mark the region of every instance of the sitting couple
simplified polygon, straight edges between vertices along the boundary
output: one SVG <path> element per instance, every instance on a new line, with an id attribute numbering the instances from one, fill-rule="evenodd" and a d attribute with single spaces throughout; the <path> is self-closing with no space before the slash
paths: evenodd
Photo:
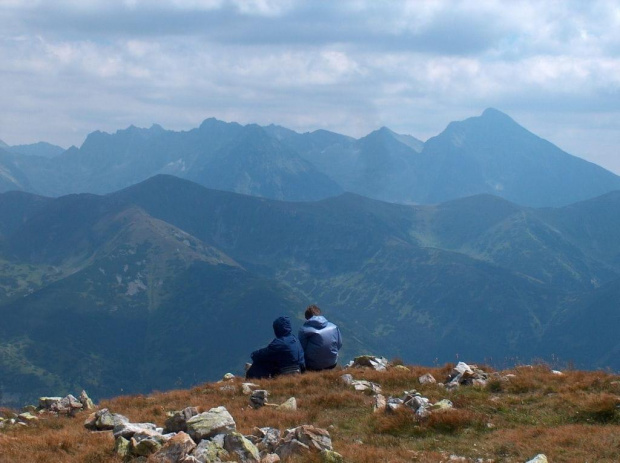
<path id="1" fill-rule="evenodd" d="M 290 318 L 285 316 L 277 318 L 273 323 L 275 338 L 267 347 L 252 352 L 251 357 L 253 362 L 246 374 L 247 379 L 257 379 L 271 377 L 283 374 L 301 373 L 306 370 L 316 371 L 334 368 L 337 364 L 338 352 L 342 345 L 339 328 L 321 315 L 321 310 L 315 305 L 311 305 L 306 309 L 305 314 L 306 321 L 299 331 L 299 340 L 292 333 Z"/>

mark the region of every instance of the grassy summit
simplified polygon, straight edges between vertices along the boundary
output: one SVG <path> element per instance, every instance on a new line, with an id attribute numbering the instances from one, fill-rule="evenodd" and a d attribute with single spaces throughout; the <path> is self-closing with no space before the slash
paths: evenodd
<path id="1" fill-rule="evenodd" d="M 410 409 L 403 407 L 393 412 L 373 412 L 374 396 L 369 393 L 356 391 L 341 380 L 342 370 L 285 377 L 254 382 L 270 392 L 269 402 L 281 403 L 293 395 L 297 398 L 297 411 L 280 411 L 270 407 L 254 409 L 249 406 L 249 397 L 241 392 L 242 378 L 201 385 L 190 390 L 179 390 L 148 395 L 126 396 L 104 401 L 98 406 L 126 416 L 133 422 L 151 422 L 163 427 L 167 411 L 195 405 L 201 411 L 220 406 L 225 406 L 234 418 L 240 433 L 250 434 L 254 427 L 274 427 L 282 430 L 308 423 L 326 429 L 331 433 L 334 448 L 347 462 L 463 461 L 524 462 L 543 452 L 551 462 L 617 462 L 620 451 L 620 376 L 602 372 L 568 371 L 557 375 L 545 366 L 522 366 L 499 372 L 502 378 L 509 374 L 509 379 L 490 379 L 485 387 L 465 386 L 450 391 L 437 384 L 419 384 L 418 377 L 429 372 L 440 382 L 446 379 L 453 365 L 432 368 L 417 366 L 380 372 L 368 369 L 348 369 L 355 379 L 364 379 L 380 384 L 385 396 L 400 397 L 405 390 L 415 389 L 434 403 L 445 398 L 453 402 L 455 409 L 432 413 L 426 420 L 418 421 Z M 111 432 L 90 432 L 82 426 L 88 413 L 84 412 L 75 418 L 47 417 L 28 427 L 17 426 L 0 430 L 0 462 L 26 461 L 85 462 L 122 462 L 113 452 L 114 442 Z M 319 461 L 318 455 L 312 454 L 295 461 Z"/>

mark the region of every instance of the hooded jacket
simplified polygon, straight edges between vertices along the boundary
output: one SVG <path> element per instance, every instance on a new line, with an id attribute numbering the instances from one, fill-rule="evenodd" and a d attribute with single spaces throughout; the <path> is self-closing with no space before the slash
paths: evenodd
<path id="1" fill-rule="evenodd" d="M 267 347 L 254 351 L 251 356 L 253 362 L 261 365 L 272 376 L 280 373 L 284 370 L 291 367 L 298 367 L 301 371 L 305 370 L 304 352 L 297 338 L 292 333 L 290 318 L 286 316 L 275 319 L 273 323 L 273 329 L 276 337 Z"/>
<path id="2" fill-rule="evenodd" d="M 334 324 L 328 321 L 325 317 L 320 315 L 312 317 L 305 322 L 299 332 L 299 340 L 304 351 L 307 369 L 320 370 L 332 367 L 337 363 L 339 350 L 342 346 L 341 335 L 338 327 Z"/>

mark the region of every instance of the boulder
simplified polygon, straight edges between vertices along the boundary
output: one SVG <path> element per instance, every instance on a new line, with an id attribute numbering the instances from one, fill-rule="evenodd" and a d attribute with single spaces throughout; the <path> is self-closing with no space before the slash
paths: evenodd
<path id="1" fill-rule="evenodd" d="M 432 410 L 446 410 L 454 408 L 453 404 L 450 400 L 446 399 L 442 399 L 434 404 L 429 408 Z"/>
<path id="2" fill-rule="evenodd" d="M 143 456 L 147 457 L 156 452 L 162 447 L 162 442 L 154 438 L 146 438 L 139 440 L 132 436 L 130 443 L 130 448 L 129 452 L 130 454 L 138 457 Z"/>
<path id="3" fill-rule="evenodd" d="M 189 435 L 182 431 L 168 440 L 163 446 L 149 457 L 148 462 L 151 463 L 176 463 L 183 460 L 196 446 L 195 442 L 191 439 Z"/>
<path id="4" fill-rule="evenodd" d="M 378 384 L 365 380 L 353 380 L 351 383 L 355 390 L 360 391 L 370 391 L 376 394 L 381 393 L 381 388 Z"/>
<path id="5" fill-rule="evenodd" d="M 306 445 L 311 449 L 319 451 L 324 450 L 332 450 L 332 444 L 330 435 L 327 430 L 310 425 L 301 425 L 289 431 L 293 438 Z M 287 441 L 287 436 L 283 439 Z"/>
<path id="6" fill-rule="evenodd" d="M 111 413 L 106 407 L 90 415 L 85 421 L 84 425 L 87 429 L 100 431 L 101 430 L 113 430 L 115 426 L 124 423 L 129 423 L 129 419 L 122 415 Z"/>
<path id="7" fill-rule="evenodd" d="M 208 411 L 194 416 L 187 420 L 187 428 L 189 434 L 196 443 L 206 438 L 212 437 L 218 434 L 227 434 L 236 430 L 236 425 L 233 418 L 224 406 L 213 408 Z"/>
<path id="8" fill-rule="evenodd" d="M 276 454 L 275 453 L 271 453 L 262 457 L 261 462 L 262 463 L 277 463 L 281 461 L 280 457 Z"/>
<path id="9" fill-rule="evenodd" d="M 224 437 L 224 448 L 230 453 L 236 454 L 242 463 L 259 463 L 260 459 L 259 452 L 255 445 L 241 434 L 237 432 L 231 432 Z"/>
<path id="10" fill-rule="evenodd" d="M 124 438 L 125 437 L 118 437 L 115 441 L 115 445 L 114 449 L 117 454 L 122 457 L 127 457 L 130 453 L 130 442 L 129 440 Z"/>
<path id="11" fill-rule="evenodd" d="M 229 453 L 219 444 L 213 441 L 205 439 L 201 441 L 193 451 L 191 455 L 198 461 L 202 463 L 218 462 L 229 459 Z"/>
<path id="12" fill-rule="evenodd" d="M 296 439 L 292 438 L 292 439 L 286 441 L 279 445 L 276 450 L 276 454 L 280 457 L 281 460 L 286 461 L 295 455 L 299 455 L 311 451 L 308 445 L 302 443 Z"/>
<path id="13" fill-rule="evenodd" d="M 37 416 L 33 415 L 29 412 L 25 412 L 18 415 L 17 419 L 21 422 L 24 423 L 29 423 L 33 422 L 38 421 L 39 418 Z"/>
<path id="14" fill-rule="evenodd" d="M 165 433 L 178 432 L 187 432 L 187 421 L 194 416 L 198 415 L 198 409 L 195 407 L 186 407 L 184 410 L 168 412 L 168 417 L 165 422 L 164 431 Z"/>
<path id="15" fill-rule="evenodd" d="M 350 374 L 343 374 L 341 377 L 342 381 L 347 385 L 351 385 L 353 381 L 353 376 Z"/>
<path id="16" fill-rule="evenodd" d="M 227 373 L 223 376 L 222 380 L 224 381 L 228 381 L 233 380 L 235 379 L 235 375 L 231 373 Z"/>
<path id="17" fill-rule="evenodd" d="M 259 386 L 253 383 L 243 383 L 241 384 L 242 392 L 243 394 L 247 395 L 251 395 L 254 389 L 258 388 Z"/>
<path id="18" fill-rule="evenodd" d="M 95 406 L 92 400 L 90 399 L 85 390 L 82 390 L 82 391 L 79 397 L 79 400 L 82 405 L 83 410 L 90 410 L 95 408 Z"/>
<path id="19" fill-rule="evenodd" d="M 162 434 L 156 431 L 156 425 L 152 423 L 120 423 L 115 425 L 113 429 L 113 434 L 115 438 L 122 437 L 126 439 L 130 439 L 132 437 L 137 433 L 145 433 Z"/>
<path id="20" fill-rule="evenodd" d="M 49 410 L 53 404 L 59 403 L 62 398 L 60 397 L 40 397 L 39 400 L 39 408 L 42 409 Z"/>
<path id="21" fill-rule="evenodd" d="M 254 428 L 253 434 L 258 440 L 254 443 L 261 452 L 265 451 L 269 453 L 273 453 L 278 445 L 280 441 L 280 432 L 277 428 L 265 427 L 263 428 Z"/>

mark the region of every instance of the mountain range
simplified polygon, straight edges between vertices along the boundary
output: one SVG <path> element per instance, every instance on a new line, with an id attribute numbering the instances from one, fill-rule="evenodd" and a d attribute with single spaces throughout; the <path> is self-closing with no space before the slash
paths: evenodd
<path id="1" fill-rule="evenodd" d="M 385 127 L 358 139 L 323 130 L 300 134 L 280 126 L 243 125 L 207 119 L 198 128 L 183 132 L 169 131 L 156 124 L 148 129 L 132 127 L 112 133 L 92 132 L 80 147 L 72 147 L 60 153 L 61 148 L 41 144 L 18 147 L 0 146 L 0 191 L 18 190 L 54 197 L 75 193 L 107 194 L 138 183 L 158 174 L 171 174 L 210 188 L 287 201 L 313 201 L 337 196 L 345 191 L 388 202 L 404 204 L 434 204 L 477 194 L 492 194 L 521 205 L 537 207 L 566 205 L 620 189 L 620 177 L 598 166 L 571 155 L 525 129 L 505 114 L 495 109 L 487 109 L 480 116 L 449 124 L 444 131 L 424 142 L 408 135 L 397 134 Z"/>
<path id="2" fill-rule="evenodd" d="M 72 194 L 54 198 L 16 191 L 0 194 L 0 402 L 16 404 L 39 395 L 86 388 L 95 398 L 187 386 L 219 376 L 233 367 L 240 373 L 251 352 L 270 340 L 272 319 L 287 313 L 299 327 L 306 304 L 317 303 L 341 328 L 345 342 L 342 359 L 367 351 L 412 362 L 429 364 L 459 359 L 496 364 L 554 358 L 588 368 L 620 368 L 617 305 L 620 283 L 620 191 L 561 207 L 530 208 L 487 194 L 430 205 L 398 205 L 347 193 L 318 201 L 286 202 L 211 189 L 171 175 L 159 175 L 108 195 Z"/>

